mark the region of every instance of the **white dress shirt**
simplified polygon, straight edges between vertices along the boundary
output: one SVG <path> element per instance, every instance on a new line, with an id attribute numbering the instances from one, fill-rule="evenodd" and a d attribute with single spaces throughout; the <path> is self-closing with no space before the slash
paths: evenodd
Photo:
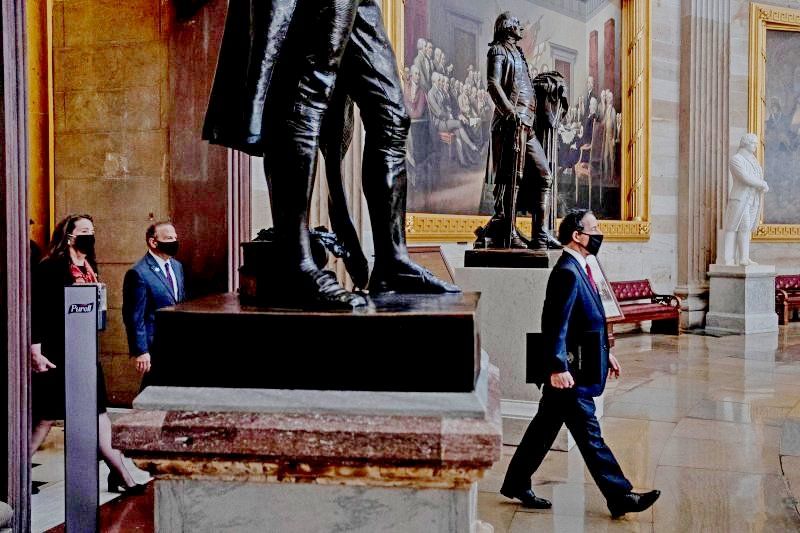
<path id="1" fill-rule="evenodd" d="M 586 259 L 578 252 L 566 246 L 563 247 L 563 251 L 573 256 L 580 264 L 584 271 L 588 273 L 586 269 L 587 265 Z"/>
<path id="2" fill-rule="evenodd" d="M 178 293 L 177 282 L 175 272 L 169 260 L 165 260 L 161 258 L 152 252 L 152 250 L 147 250 L 157 263 L 163 275 L 166 276 L 166 265 L 169 264 L 170 272 L 170 278 L 172 281 L 172 287 L 173 295 L 176 301 L 178 300 Z"/>

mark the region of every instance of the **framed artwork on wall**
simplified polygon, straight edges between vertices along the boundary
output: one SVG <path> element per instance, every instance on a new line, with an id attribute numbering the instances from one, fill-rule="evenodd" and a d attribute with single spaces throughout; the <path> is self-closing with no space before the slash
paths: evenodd
<path id="1" fill-rule="evenodd" d="M 761 146 L 757 155 L 764 168 L 764 175 L 771 189 L 764 197 L 759 223 L 754 235 L 755 240 L 800 242 L 800 219 L 796 207 L 800 202 L 800 178 L 796 171 L 800 163 L 800 10 L 783 8 L 753 3 L 750 14 L 749 130 L 759 135 Z"/>
<path id="2" fill-rule="evenodd" d="M 491 213 L 491 191 L 486 191 L 484 182 L 494 106 L 486 86 L 486 57 L 495 19 L 502 11 L 510 11 L 521 19 L 526 32 L 520 44 L 532 75 L 555 69 L 564 76 L 570 108 L 559 126 L 555 181 L 557 217 L 576 206 L 594 209 L 609 240 L 645 240 L 649 238 L 648 196 L 649 104 L 649 2 L 645 0 L 590 0 L 579 2 L 510 0 L 490 2 L 478 0 L 383 0 L 387 28 L 394 45 L 403 77 L 406 103 L 411 119 L 408 149 L 408 199 L 407 234 L 410 241 L 472 241 L 474 229 L 484 224 Z M 530 231 L 530 219 L 521 219 L 522 231 Z"/>

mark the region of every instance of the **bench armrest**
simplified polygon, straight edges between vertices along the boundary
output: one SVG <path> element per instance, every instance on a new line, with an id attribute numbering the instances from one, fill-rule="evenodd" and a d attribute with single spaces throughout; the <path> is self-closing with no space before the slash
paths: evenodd
<path id="1" fill-rule="evenodd" d="M 658 303 L 673 307 L 679 307 L 680 305 L 679 299 L 675 295 L 670 295 L 654 294 L 651 298 L 651 303 Z"/>

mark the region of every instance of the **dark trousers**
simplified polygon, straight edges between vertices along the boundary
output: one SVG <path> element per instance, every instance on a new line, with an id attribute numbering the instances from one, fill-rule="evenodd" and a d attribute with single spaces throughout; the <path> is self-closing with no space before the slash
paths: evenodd
<path id="1" fill-rule="evenodd" d="M 334 90 L 345 90 L 359 107 L 366 134 L 363 164 L 363 188 L 372 221 L 376 266 L 406 257 L 404 220 L 407 176 L 406 172 L 405 149 L 410 120 L 405 107 L 396 61 L 382 22 L 380 8 L 375 0 L 299 0 L 298 9 L 304 18 L 302 54 L 295 57 L 293 67 L 297 71 L 298 85 L 292 93 L 278 131 L 269 147 L 271 160 L 273 217 L 276 230 L 299 248 L 287 251 L 287 259 L 301 262 L 301 267 L 312 268 L 307 226 L 307 214 L 316 168 L 322 120 L 329 107 Z"/>
<path id="2" fill-rule="evenodd" d="M 595 414 L 595 406 L 593 397 L 581 395 L 573 389 L 558 390 L 545 385 L 537 414 L 527 429 L 510 463 L 503 485 L 504 492 L 518 493 L 531 488 L 531 477 L 538 468 L 552 445 L 562 425 L 565 424 L 573 437 L 595 482 L 607 500 L 611 501 L 632 489 L 631 483 L 627 480 L 613 454 L 602 438 L 599 424 Z"/>

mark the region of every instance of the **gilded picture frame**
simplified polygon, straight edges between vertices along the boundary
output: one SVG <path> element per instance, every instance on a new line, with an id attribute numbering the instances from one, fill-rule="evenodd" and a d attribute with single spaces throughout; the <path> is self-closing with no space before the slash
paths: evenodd
<path id="1" fill-rule="evenodd" d="M 619 241 L 648 241 L 650 236 L 649 200 L 650 104 L 650 47 L 651 8 L 649 0 L 622 0 L 622 55 L 621 59 L 623 108 L 622 133 L 622 157 L 621 220 L 602 220 L 600 225 L 608 240 Z M 485 223 L 488 217 L 484 216 L 408 212 L 406 220 L 407 238 L 409 242 L 470 242 L 474 240 L 474 230 Z M 404 0 L 382 0 L 386 28 L 398 57 L 399 67 L 403 70 Z M 519 220 L 523 232 L 530 232 L 530 218 Z"/>
<path id="2" fill-rule="evenodd" d="M 767 31 L 800 32 L 800 10 L 753 3 L 750 7 L 750 25 L 748 123 L 748 130 L 758 135 L 761 145 L 757 155 L 761 164 L 765 167 L 767 108 L 767 73 L 768 69 L 767 42 Z M 753 240 L 772 242 L 800 242 L 800 224 L 773 224 L 764 222 L 764 209 L 762 209 L 758 225 L 753 235 Z M 768 182 L 770 178 L 767 174 L 766 178 Z"/>

